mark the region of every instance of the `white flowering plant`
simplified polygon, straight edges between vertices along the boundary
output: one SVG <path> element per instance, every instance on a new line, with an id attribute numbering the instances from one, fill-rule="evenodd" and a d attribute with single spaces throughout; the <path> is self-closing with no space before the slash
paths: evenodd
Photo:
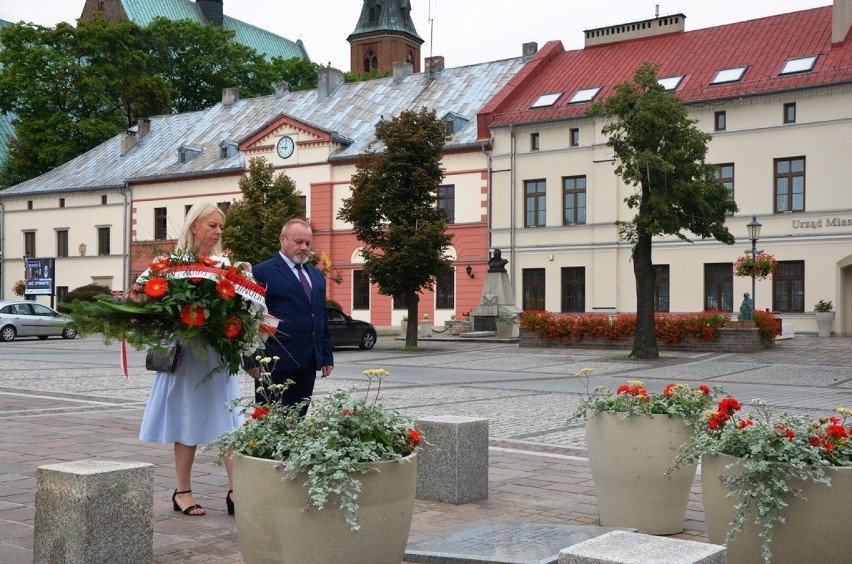
<path id="1" fill-rule="evenodd" d="M 272 367 L 277 359 L 256 357 L 261 369 L 260 380 L 267 385 L 258 388 L 265 399 L 260 403 L 244 398 L 235 400 L 233 407 L 241 409 L 246 416 L 246 424 L 223 435 L 212 444 L 219 449 L 220 460 L 236 452 L 253 457 L 278 461 L 289 479 L 305 479 L 312 506 L 321 510 L 330 502 L 343 511 L 347 522 L 353 531 L 357 529 L 358 496 L 361 486 L 358 476 L 373 470 L 362 463 L 397 460 L 401 461 L 415 450 L 422 438 L 409 419 L 396 411 L 385 408 L 378 400 L 383 380 L 390 376 L 389 372 L 380 368 L 367 369 L 361 373 L 369 380 L 364 398 L 356 398 L 353 390 L 336 389 L 323 396 L 290 407 L 273 400 L 287 385 L 275 385 L 268 382 Z M 375 395 L 370 399 L 373 380 L 378 383 Z M 304 406 L 310 406 L 307 415 L 301 416 Z"/>

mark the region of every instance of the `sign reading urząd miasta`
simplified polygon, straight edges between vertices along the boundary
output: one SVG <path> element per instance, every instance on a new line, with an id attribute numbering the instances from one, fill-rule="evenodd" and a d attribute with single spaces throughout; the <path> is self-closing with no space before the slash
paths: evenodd
<path id="1" fill-rule="evenodd" d="M 816 229 L 828 227 L 841 227 L 848 226 L 852 227 L 852 218 L 834 217 L 827 217 L 823 219 L 813 220 L 800 220 L 796 219 L 792 220 L 792 229 Z"/>

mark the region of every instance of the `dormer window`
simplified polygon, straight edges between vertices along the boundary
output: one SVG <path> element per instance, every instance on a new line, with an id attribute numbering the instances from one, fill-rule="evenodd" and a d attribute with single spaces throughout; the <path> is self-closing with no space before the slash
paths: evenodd
<path id="1" fill-rule="evenodd" d="M 602 87 L 596 87 L 594 88 L 589 88 L 578 90 L 574 95 L 569 101 L 568 104 L 587 102 L 592 101 L 595 97 L 600 91 Z"/>
<path id="2" fill-rule="evenodd" d="M 229 141 L 223 141 L 219 144 L 220 152 L 220 158 L 225 159 L 230 158 L 234 156 L 238 153 L 238 146 L 235 142 Z"/>
<path id="3" fill-rule="evenodd" d="M 811 71 L 816 61 L 817 56 L 807 56 L 809 57 L 804 57 L 787 60 L 779 74 L 782 75 L 806 72 Z"/>
<path id="4" fill-rule="evenodd" d="M 709 84 L 719 84 L 737 82 L 741 80 L 747 67 L 748 66 L 742 66 L 738 67 L 733 67 L 719 70 Z"/>
<path id="5" fill-rule="evenodd" d="M 542 94 L 530 107 L 531 109 L 536 108 L 550 107 L 553 106 L 562 94 L 562 92 L 556 93 Z"/>
<path id="6" fill-rule="evenodd" d="M 460 114 L 453 112 L 447 112 L 442 119 L 445 125 L 445 129 L 447 133 L 452 134 L 461 130 L 469 122 L 468 118 Z"/>
<path id="7" fill-rule="evenodd" d="M 658 83 L 667 91 L 671 91 L 676 90 L 683 78 L 683 74 L 679 76 L 675 76 L 658 79 Z"/>
<path id="8" fill-rule="evenodd" d="M 201 153 L 201 149 L 193 147 L 185 146 L 181 146 L 178 150 L 178 161 L 181 165 L 189 162 L 195 158 Z"/>

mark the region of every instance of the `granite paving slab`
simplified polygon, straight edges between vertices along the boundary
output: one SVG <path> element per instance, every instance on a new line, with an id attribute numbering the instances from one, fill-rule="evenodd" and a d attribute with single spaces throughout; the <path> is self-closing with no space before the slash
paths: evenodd
<path id="1" fill-rule="evenodd" d="M 559 550 L 618 529 L 588 525 L 567 525 L 509 522 L 481 524 L 458 530 L 452 533 L 408 544 L 405 554 L 406 562 L 434 564 L 546 564 L 558 562 Z"/>

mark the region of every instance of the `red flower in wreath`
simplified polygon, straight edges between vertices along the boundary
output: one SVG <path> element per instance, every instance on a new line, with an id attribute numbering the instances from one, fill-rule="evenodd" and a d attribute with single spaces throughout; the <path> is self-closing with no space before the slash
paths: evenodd
<path id="1" fill-rule="evenodd" d="M 168 281 L 165 279 L 160 277 L 156 277 L 148 280 L 145 284 L 144 291 L 147 296 L 154 298 L 159 298 L 165 296 L 168 290 Z"/>
<path id="2" fill-rule="evenodd" d="M 223 328 L 224 334 L 227 338 L 234 338 L 238 336 L 242 330 L 243 326 L 242 320 L 237 317 L 232 317 L 226 321 Z"/>
<path id="3" fill-rule="evenodd" d="M 226 299 L 232 299 L 236 294 L 235 288 L 233 283 L 228 280 L 224 278 L 218 281 L 215 288 L 217 293 L 221 298 Z"/>
<path id="4" fill-rule="evenodd" d="M 193 327 L 197 327 L 202 325 L 206 322 L 205 309 L 203 306 L 191 304 L 187 304 L 182 309 L 180 313 L 180 320 L 187 325 Z"/>

